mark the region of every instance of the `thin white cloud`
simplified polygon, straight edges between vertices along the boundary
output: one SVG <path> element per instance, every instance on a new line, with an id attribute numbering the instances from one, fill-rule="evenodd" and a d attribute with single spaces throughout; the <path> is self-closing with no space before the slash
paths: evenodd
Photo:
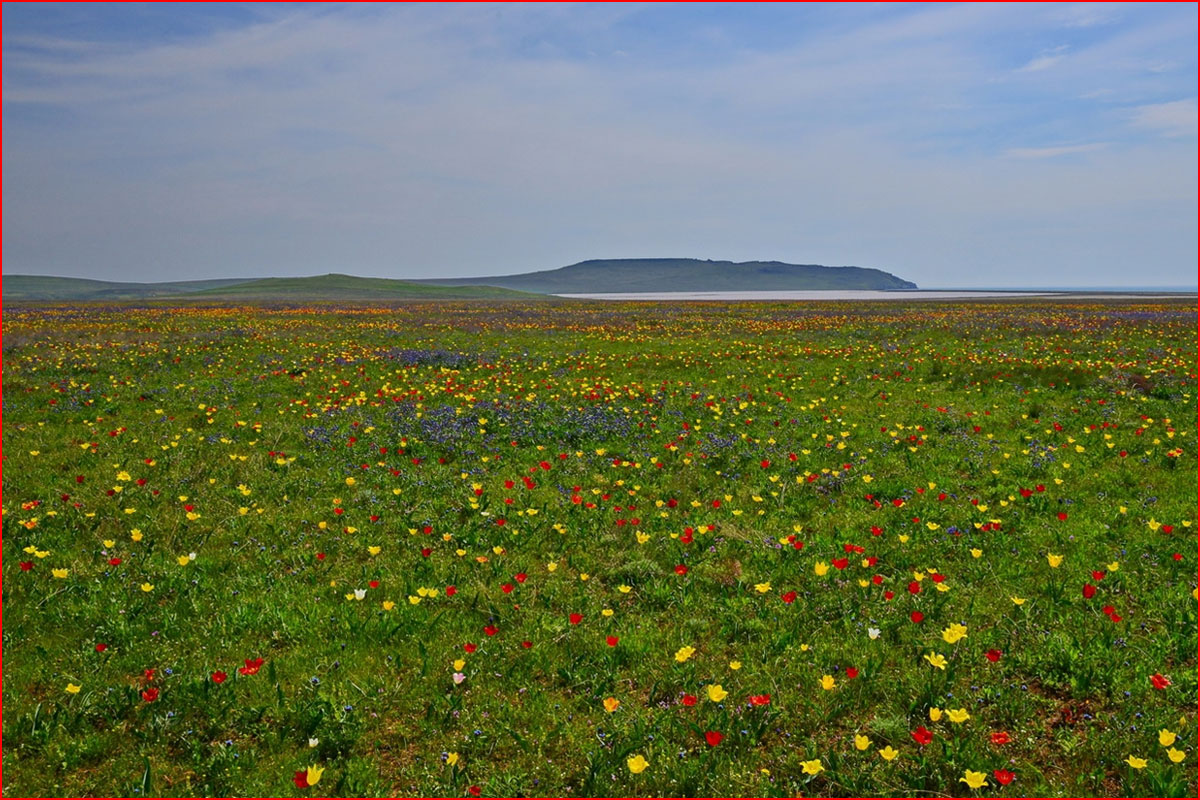
<path id="1" fill-rule="evenodd" d="M 1057 146 L 1034 148 L 1012 148 L 1005 151 L 1005 155 L 1011 158 L 1030 159 L 1040 159 L 1100 151 L 1110 144 L 1106 142 L 1098 142 L 1076 145 Z"/>
<path id="2" fill-rule="evenodd" d="M 1152 130 L 1169 137 L 1197 137 L 1197 98 L 1140 106 L 1132 110 L 1132 122 L 1135 126 Z"/>
<path id="3" fill-rule="evenodd" d="M 1066 57 L 1067 45 L 1061 45 L 1050 50 L 1044 52 L 1031 60 L 1016 71 L 1020 72 L 1035 72 L 1047 69 L 1059 63 Z"/>
<path id="4" fill-rule="evenodd" d="M 1123 4 L 1113 3 L 1075 3 L 1064 7 L 1057 17 L 1066 28 L 1087 28 L 1110 24 L 1117 21 L 1121 16 L 1120 11 Z"/>

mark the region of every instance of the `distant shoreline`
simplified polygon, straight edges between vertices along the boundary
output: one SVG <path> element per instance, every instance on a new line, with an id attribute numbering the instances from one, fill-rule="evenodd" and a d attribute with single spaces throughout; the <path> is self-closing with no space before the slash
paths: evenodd
<path id="1" fill-rule="evenodd" d="M 804 300 L 826 301 L 853 300 L 906 301 L 917 300 L 950 300 L 1004 298 L 1083 299 L 1111 300 L 1120 299 L 1183 299 L 1196 296 L 1194 291 L 1149 290 L 1144 292 L 1132 290 L 899 290 L 806 290 L 802 291 L 729 291 L 695 292 L 567 293 L 552 295 L 561 298 L 578 299 L 644 301 L 773 301 Z"/>

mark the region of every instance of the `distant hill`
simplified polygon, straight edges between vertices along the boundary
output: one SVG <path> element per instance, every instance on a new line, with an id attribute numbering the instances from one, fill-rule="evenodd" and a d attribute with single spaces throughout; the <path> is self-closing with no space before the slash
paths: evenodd
<path id="1" fill-rule="evenodd" d="M 529 299 L 536 295 L 492 286 L 439 286 L 400 280 L 330 274 L 319 276 L 294 278 L 230 279 L 152 283 L 122 283 L 73 278 L 19 275 L 3 275 L 3 299 L 9 302 L 32 301 L 121 301 L 155 299 L 226 299 L 246 301 L 347 301 L 443 299 Z"/>
<path id="2" fill-rule="evenodd" d="M 3 300 L 8 301 L 76 301 L 128 300 L 178 295 L 208 289 L 224 287 L 246 282 L 254 279 L 228 279 L 151 283 L 127 283 L 63 277 L 20 275 L 3 275 Z"/>
<path id="3" fill-rule="evenodd" d="M 848 289 L 889 290 L 917 289 L 915 284 L 878 269 L 851 266 L 837 267 L 791 264 L 775 261 L 739 262 L 665 258 L 661 259 L 602 259 L 585 261 L 557 269 L 512 275 L 445 279 L 425 279 L 422 283 L 447 286 L 475 284 L 550 294 L 685 291 L 843 290 Z"/>
<path id="4" fill-rule="evenodd" d="M 781 262 L 736 262 L 692 259 L 609 259 L 585 261 L 557 269 L 512 275 L 465 278 L 402 280 L 336 274 L 291 278 L 248 278 L 148 283 L 114 282 L 74 278 L 21 275 L 3 275 L 3 300 L 8 301 L 119 301 L 157 299 L 233 299 L 260 301 L 352 301 L 430 299 L 527 299 L 537 294 L 569 294 L 686 291 L 844 290 L 849 289 L 897 290 L 916 289 L 916 285 L 881 270 L 853 266 L 839 267 L 788 264 Z"/>
<path id="5" fill-rule="evenodd" d="M 322 300 L 349 301 L 428 299 L 518 299 L 535 297 L 529 293 L 491 286 L 469 285 L 442 286 L 396 279 L 368 278 L 334 273 L 320 276 L 293 278 L 266 278 L 188 293 L 188 298 L 226 298 L 233 299 L 318 301 Z"/>

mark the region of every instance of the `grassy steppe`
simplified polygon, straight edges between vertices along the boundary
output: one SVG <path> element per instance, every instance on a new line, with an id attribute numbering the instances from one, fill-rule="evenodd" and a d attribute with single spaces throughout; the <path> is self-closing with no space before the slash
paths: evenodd
<path id="1" fill-rule="evenodd" d="M 442 303 L 309 308 L 48 306 L 6 309 L 3 504 L 3 763 L 6 795 L 745 795 L 1196 795 L 1196 309 L 1175 303 L 1007 303 L 850 304 Z"/>

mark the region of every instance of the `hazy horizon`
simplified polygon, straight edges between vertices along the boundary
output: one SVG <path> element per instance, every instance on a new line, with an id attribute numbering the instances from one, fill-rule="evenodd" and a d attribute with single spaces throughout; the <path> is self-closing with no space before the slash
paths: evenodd
<path id="1" fill-rule="evenodd" d="M 553 269 L 589 259 L 667 257 L 872 267 L 932 289 L 1194 288 L 1197 273 L 1195 4 L 665 6 L 633 4 L 582 6 L 191 4 L 164 6 L 6 4 L 3 9 L 3 264 L 4 272 L 142 282 L 341 273 L 389 278 L 484 277 Z"/>

